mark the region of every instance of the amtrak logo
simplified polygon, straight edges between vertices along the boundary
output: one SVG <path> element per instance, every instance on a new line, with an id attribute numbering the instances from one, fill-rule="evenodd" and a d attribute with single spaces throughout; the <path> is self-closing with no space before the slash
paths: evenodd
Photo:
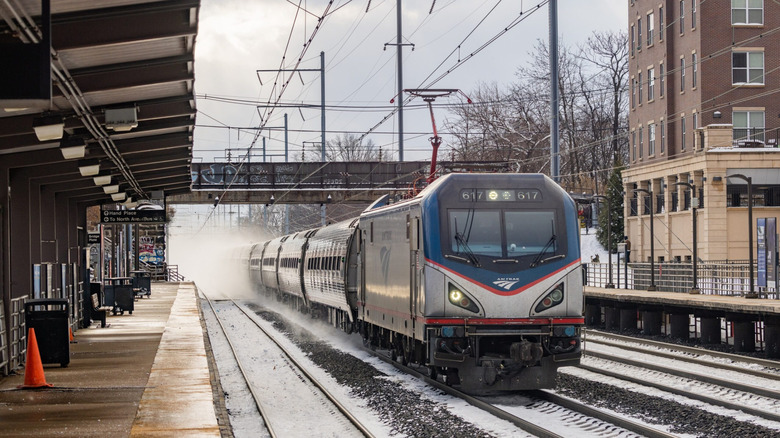
<path id="1" fill-rule="evenodd" d="M 493 282 L 495 285 L 506 290 L 510 290 L 519 280 L 520 279 L 510 278 L 503 278 Z"/>
<path id="2" fill-rule="evenodd" d="M 389 275 L 390 258 L 391 252 L 391 248 L 385 247 L 380 248 L 380 258 L 381 268 L 384 280 L 387 282 Z"/>

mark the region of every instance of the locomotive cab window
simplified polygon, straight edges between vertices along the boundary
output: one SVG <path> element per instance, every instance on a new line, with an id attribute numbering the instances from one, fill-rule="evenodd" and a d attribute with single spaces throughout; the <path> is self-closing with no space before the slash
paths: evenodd
<path id="1" fill-rule="evenodd" d="M 563 241 L 557 231 L 555 211 L 551 210 L 469 209 L 452 209 L 448 211 L 449 232 L 448 241 L 445 247 L 447 253 L 457 256 L 476 266 L 501 262 L 516 262 L 532 267 L 538 265 L 537 258 L 542 259 L 561 254 Z M 479 260 L 484 256 L 485 260 Z"/>

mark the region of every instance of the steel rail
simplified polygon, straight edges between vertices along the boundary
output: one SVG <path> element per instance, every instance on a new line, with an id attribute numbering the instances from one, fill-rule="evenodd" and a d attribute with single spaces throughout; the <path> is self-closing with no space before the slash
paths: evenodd
<path id="1" fill-rule="evenodd" d="M 624 358 L 606 353 L 587 352 L 586 354 L 594 357 L 634 366 L 642 369 L 646 369 L 665 373 L 688 379 L 695 380 L 716 385 L 759 395 L 770 398 L 780 399 L 780 392 L 774 390 L 746 384 L 715 377 L 654 364 L 642 361 Z M 773 379 L 777 379 L 776 375 Z"/>
<path id="2" fill-rule="evenodd" d="M 260 398 L 251 383 L 243 366 L 236 350 L 220 318 L 213 305 L 211 298 L 207 295 L 203 289 L 199 288 L 198 289 L 202 296 L 206 299 L 213 314 L 230 348 L 238 367 L 251 394 L 256 407 L 265 424 L 267 430 L 272 438 L 277 438 L 278 435 L 275 433 L 271 424 L 270 419 L 263 407 Z"/>
<path id="3" fill-rule="evenodd" d="M 695 392 L 676 388 L 660 383 L 646 381 L 639 378 L 586 365 L 580 364 L 579 368 L 595 373 L 634 383 L 643 386 L 655 388 L 660 390 L 692 399 L 738 411 L 742 411 L 749 414 L 759 417 L 774 421 L 780 421 L 780 414 L 754 408 L 745 404 L 739 404 L 712 397 Z"/>
<path id="4" fill-rule="evenodd" d="M 468 395 L 436 380 L 431 379 L 426 375 L 412 368 L 403 365 L 379 353 L 366 348 L 365 350 L 382 360 L 407 373 L 423 380 L 432 386 L 448 394 L 461 399 L 495 416 L 511 423 L 525 431 L 540 437 L 553 438 L 562 436 L 547 429 L 523 419 L 478 398 Z M 628 419 L 620 415 L 614 415 L 606 411 L 594 408 L 582 403 L 553 393 L 544 389 L 526 392 L 538 398 L 558 405 L 565 408 L 625 429 L 632 432 L 651 438 L 672 438 L 677 436 Z"/>
<path id="5" fill-rule="evenodd" d="M 249 314 L 245 308 L 237 303 L 232 299 L 229 300 L 252 322 L 286 355 L 287 359 L 297 367 L 306 377 L 309 381 L 319 389 L 322 393 L 363 435 L 369 438 L 374 438 L 374 435 L 344 406 L 339 402 L 337 398 L 333 395 L 297 360 L 293 356 L 274 336 L 265 329 Z"/>
<path id="6" fill-rule="evenodd" d="M 710 350 L 703 348 L 693 347 L 622 335 L 590 329 L 586 329 L 583 343 L 589 342 L 594 342 L 605 343 L 601 341 L 588 339 L 587 334 L 592 333 L 603 337 L 626 342 L 640 343 L 660 348 L 670 349 L 692 354 L 710 356 L 723 359 L 753 364 L 780 371 L 780 361 L 752 357 Z M 774 378 L 779 377 L 770 373 L 764 373 L 762 374 L 753 374 L 761 377 Z M 742 372 L 751 373 L 763 373 L 760 371 L 737 369 Z M 620 345 L 621 348 L 628 349 L 636 348 L 627 346 Z M 679 359 L 694 362 L 692 359 L 676 357 Z M 653 351 L 652 354 L 659 355 L 663 353 Z"/>
<path id="7" fill-rule="evenodd" d="M 378 352 L 364 346 L 365 351 L 400 370 L 424 381 L 428 384 L 450 395 L 461 399 L 474 406 L 487 412 L 492 415 L 509 422 L 529 433 L 541 438 L 563 438 L 563 436 L 557 434 L 536 424 L 521 418 L 494 406 L 489 403 L 464 393 L 438 381 L 433 379 L 409 366 L 405 366 Z"/>
<path id="8" fill-rule="evenodd" d="M 752 369 L 729 364 L 710 361 L 694 357 L 684 356 L 677 355 L 673 353 L 647 349 L 640 346 L 634 346 L 598 339 L 588 339 L 587 343 L 594 343 L 598 344 L 651 355 L 685 362 L 710 367 L 741 373 L 772 380 L 780 378 L 780 374 L 776 373 L 769 373 L 759 370 Z M 642 343 L 641 338 L 634 338 L 634 343 Z M 673 344 L 670 344 L 666 347 L 659 347 L 662 348 L 674 349 Z M 691 353 L 686 351 L 678 350 L 682 353 Z M 586 351 L 586 355 L 591 353 Z M 745 362 L 749 364 L 754 362 Z"/>
<path id="9" fill-rule="evenodd" d="M 570 398 L 562 396 L 548 390 L 537 390 L 530 393 L 539 398 L 564 407 L 571 410 L 584 414 L 615 425 L 635 433 L 651 438 L 673 438 L 678 436 L 673 434 L 657 429 L 627 418 L 624 416 L 612 414 L 608 412 L 588 405 Z"/>

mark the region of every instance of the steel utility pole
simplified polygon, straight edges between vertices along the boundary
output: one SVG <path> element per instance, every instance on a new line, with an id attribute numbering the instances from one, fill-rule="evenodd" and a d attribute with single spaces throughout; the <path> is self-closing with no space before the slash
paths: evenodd
<path id="1" fill-rule="evenodd" d="M 326 139 L 325 135 L 326 129 L 325 102 L 325 61 L 324 52 L 320 52 L 320 68 L 316 69 L 266 69 L 256 70 L 259 79 L 260 78 L 259 73 L 264 72 L 319 72 L 321 77 L 321 135 L 322 147 L 321 154 L 323 163 L 325 160 L 325 144 Z M 287 137 L 285 137 L 285 157 L 287 154 Z M 287 133 L 286 124 L 287 116 L 285 113 L 285 134 Z M 263 107 L 262 105 L 258 105 L 258 108 Z M 271 105 L 272 107 L 277 105 Z"/>
<path id="2" fill-rule="evenodd" d="M 324 50 L 320 54 L 321 68 L 320 66 L 321 82 L 321 144 L 322 142 L 321 151 L 321 158 L 322 162 L 326 162 L 326 139 L 325 135 L 326 131 L 326 124 L 325 101 L 325 65 Z"/>
<path id="3" fill-rule="evenodd" d="M 411 45 L 414 51 L 414 44 L 408 43 L 406 44 L 402 43 L 402 9 L 401 0 L 397 0 L 397 36 L 395 45 L 397 49 L 397 62 L 398 92 L 395 96 L 399 97 L 397 104 L 399 139 L 399 161 L 404 161 L 404 157 L 403 150 L 404 146 L 403 109 L 403 73 L 402 50 L 404 45 Z M 384 46 L 386 51 L 387 45 L 394 45 L 386 42 Z"/>
<path id="4" fill-rule="evenodd" d="M 396 40 L 397 50 L 397 62 L 398 70 L 397 74 L 398 78 L 398 93 L 401 94 L 403 89 L 402 49 L 402 9 L 401 0 L 397 0 L 397 36 Z M 399 161 L 404 161 L 403 150 L 403 140 L 404 136 L 403 123 L 403 97 L 402 95 L 398 102 L 398 115 L 399 137 Z"/>
<path id="5" fill-rule="evenodd" d="M 551 132 L 550 140 L 551 144 L 551 156 L 550 171 L 551 177 L 556 183 L 560 183 L 559 131 L 559 124 L 558 115 L 559 101 L 558 78 L 558 53 L 557 8 L 557 0 L 549 0 L 549 8 L 550 68 L 551 106 L 550 112 L 551 116 L 550 126 Z"/>

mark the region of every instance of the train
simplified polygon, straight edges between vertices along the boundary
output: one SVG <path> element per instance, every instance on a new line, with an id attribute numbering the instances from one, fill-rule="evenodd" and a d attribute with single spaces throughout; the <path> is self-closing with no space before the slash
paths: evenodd
<path id="1" fill-rule="evenodd" d="M 394 201 L 386 195 L 372 203 L 356 218 L 251 244 L 241 251 L 239 266 L 259 293 L 285 302 L 299 310 L 325 320 L 349 333 L 360 333 L 364 344 L 372 349 L 388 350 L 393 360 L 423 367 L 428 374 L 473 395 L 554 387 L 558 367 L 579 364 L 581 356 L 581 331 L 584 325 L 583 308 L 583 288 L 577 209 L 571 197 L 555 182 L 543 174 L 450 173 L 439 178 L 411 198 Z"/>

